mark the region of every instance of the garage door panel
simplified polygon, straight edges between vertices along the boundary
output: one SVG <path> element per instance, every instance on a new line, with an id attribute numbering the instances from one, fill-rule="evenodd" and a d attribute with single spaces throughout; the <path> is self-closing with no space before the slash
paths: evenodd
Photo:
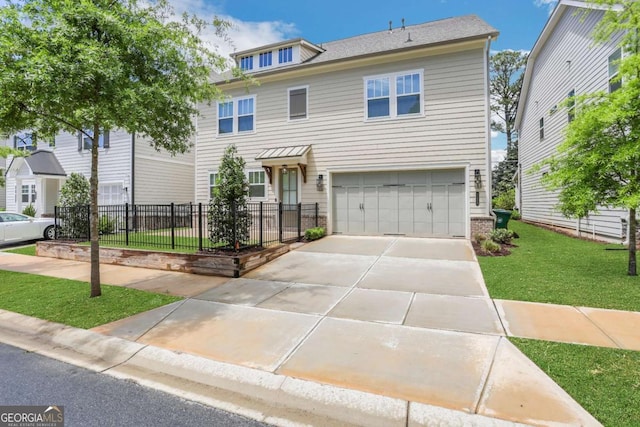
<path id="1" fill-rule="evenodd" d="M 429 203 L 431 200 L 430 189 L 425 185 L 413 186 L 413 204 L 414 234 L 423 235 L 430 235 L 432 232 L 432 220 L 431 213 L 429 209 Z"/>
<path id="2" fill-rule="evenodd" d="M 397 187 L 386 186 L 378 187 L 378 199 L 379 207 L 378 211 L 379 215 L 379 232 L 385 234 L 398 234 L 398 202 Z"/>
<path id="3" fill-rule="evenodd" d="M 332 187 L 333 197 L 334 219 L 334 231 L 339 232 L 347 232 L 348 228 L 348 199 L 347 188 L 343 187 Z"/>
<path id="4" fill-rule="evenodd" d="M 398 228 L 398 232 L 402 234 L 414 234 L 414 205 L 413 188 L 410 186 L 399 186 L 397 191 L 398 195 L 398 215 L 399 221 Z"/>
<path id="5" fill-rule="evenodd" d="M 464 185 L 450 185 L 448 188 L 449 214 L 449 236 L 465 236 L 466 232 L 465 222 L 465 189 Z"/>
<path id="6" fill-rule="evenodd" d="M 379 216 L 379 203 L 378 188 L 374 186 L 372 187 L 364 187 L 363 191 L 364 195 L 364 232 L 367 234 L 375 234 L 379 233 L 379 228 L 378 224 Z"/>
<path id="7" fill-rule="evenodd" d="M 363 221 L 364 215 L 364 211 L 362 193 L 362 189 L 359 187 L 347 187 L 348 211 L 348 223 L 347 232 L 358 234 L 364 233 L 364 225 Z"/>
<path id="8" fill-rule="evenodd" d="M 444 236 L 448 235 L 448 210 L 447 189 L 447 185 L 432 185 L 432 207 L 433 229 L 433 234 L 439 236 Z"/>

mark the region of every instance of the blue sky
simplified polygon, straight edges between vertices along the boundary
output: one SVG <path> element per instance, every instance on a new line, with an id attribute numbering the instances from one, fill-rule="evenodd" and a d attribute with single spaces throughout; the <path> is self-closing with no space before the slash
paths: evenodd
<path id="1" fill-rule="evenodd" d="M 445 18 L 470 14 L 476 14 L 501 32 L 497 41 L 493 43 L 492 50 L 497 51 L 507 49 L 529 51 L 533 46 L 557 0 L 409 0 L 391 1 L 372 0 L 362 1 L 332 0 L 316 1 L 300 0 L 296 2 L 289 0 L 172 0 L 177 12 L 187 11 L 205 18 L 215 15 L 221 16 L 231 22 L 233 27 L 229 34 L 233 42 L 233 47 L 220 45 L 220 51 L 225 54 L 235 50 L 242 50 L 290 38 L 301 37 L 313 43 L 320 43 L 387 29 L 389 21 L 393 21 L 394 28 L 399 26 L 404 17 L 406 26 Z M 506 145 L 504 135 L 494 133 L 492 146 L 497 161 Z"/>

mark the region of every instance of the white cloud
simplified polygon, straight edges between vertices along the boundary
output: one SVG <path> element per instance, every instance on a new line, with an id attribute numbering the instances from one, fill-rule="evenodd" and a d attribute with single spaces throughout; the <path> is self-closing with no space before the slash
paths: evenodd
<path id="1" fill-rule="evenodd" d="M 548 8 L 548 12 L 550 15 L 556 5 L 558 0 L 534 0 L 534 5 L 538 7 L 546 7 Z"/>
<path id="2" fill-rule="evenodd" d="M 215 6 L 203 0 L 169 0 L 178 16 L 186 12 L 211 23 L 216 16 L 230 23 L 231 27 L 227 32 L 229 41 L 224 39 L 215 33 L 214 28 L 207 28 L 199 35 L 220 54 L 226 57 L 235 51 L 241 51 L 259 46 L 273 43 L 295 37 L 298 33 L 295 24 L 278 21 L 263 21 L 257 22 L 243 21 L 225 14 Z"/>
<path id="3" fill-rule="evenodd" d="M 506 158 L 506 150 L 492 150 L 491 154 L 492 160 L 492 169 L 495 169 L 497 166 L 497 164 Z"/>

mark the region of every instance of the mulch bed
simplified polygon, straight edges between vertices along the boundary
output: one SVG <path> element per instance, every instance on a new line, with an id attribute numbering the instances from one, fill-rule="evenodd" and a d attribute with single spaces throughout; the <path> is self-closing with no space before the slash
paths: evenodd
<path id="1" fill-rule="evenodd" d="M 482 249 L 480 244 L 472 240 L 472 245 L 475 252 L 477 256 L 485 256 L 492 257 L 503 256 L 507 256 L 511 254 L 510 248 L 518 247 L 514 244 L 501 244 L 501 250 L 498 252 L 487 252 Z"/>

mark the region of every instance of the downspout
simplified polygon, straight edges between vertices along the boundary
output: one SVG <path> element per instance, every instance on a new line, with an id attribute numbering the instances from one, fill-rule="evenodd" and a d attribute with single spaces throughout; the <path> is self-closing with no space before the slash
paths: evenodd
<path id="1" fill-rule="evenodd" d="M 487 208 L 487 215 L 492 217 L 492 202 L 491 198 L 492 178 L 491 130 L 490 87 L 490 71 L 489 66 L 490 62 L 490 49 L 492 38 L 492 36 L 488 36 L 485 46 L 484 54 L 486 59 L 484 72 L 485 76 L 485 100 L 486 128 L 486 142 L 487 152 L 486 167 L 487 173 L 485 189 L 485 195 L 487 202 L 486 204 Z"/>
<path id="2" fill-rule="evenodd" d="M 194 174 L 193 178 L 194 182 L 194 187 L 193 200 L 196 204 L 198 200 L 197 194 L 198 196 L 198 157 L 198 121 L 199 115 L 195 114 L 194 122 L 195 122 L 194 146 L 195 153 L 194 156 Z"/>

